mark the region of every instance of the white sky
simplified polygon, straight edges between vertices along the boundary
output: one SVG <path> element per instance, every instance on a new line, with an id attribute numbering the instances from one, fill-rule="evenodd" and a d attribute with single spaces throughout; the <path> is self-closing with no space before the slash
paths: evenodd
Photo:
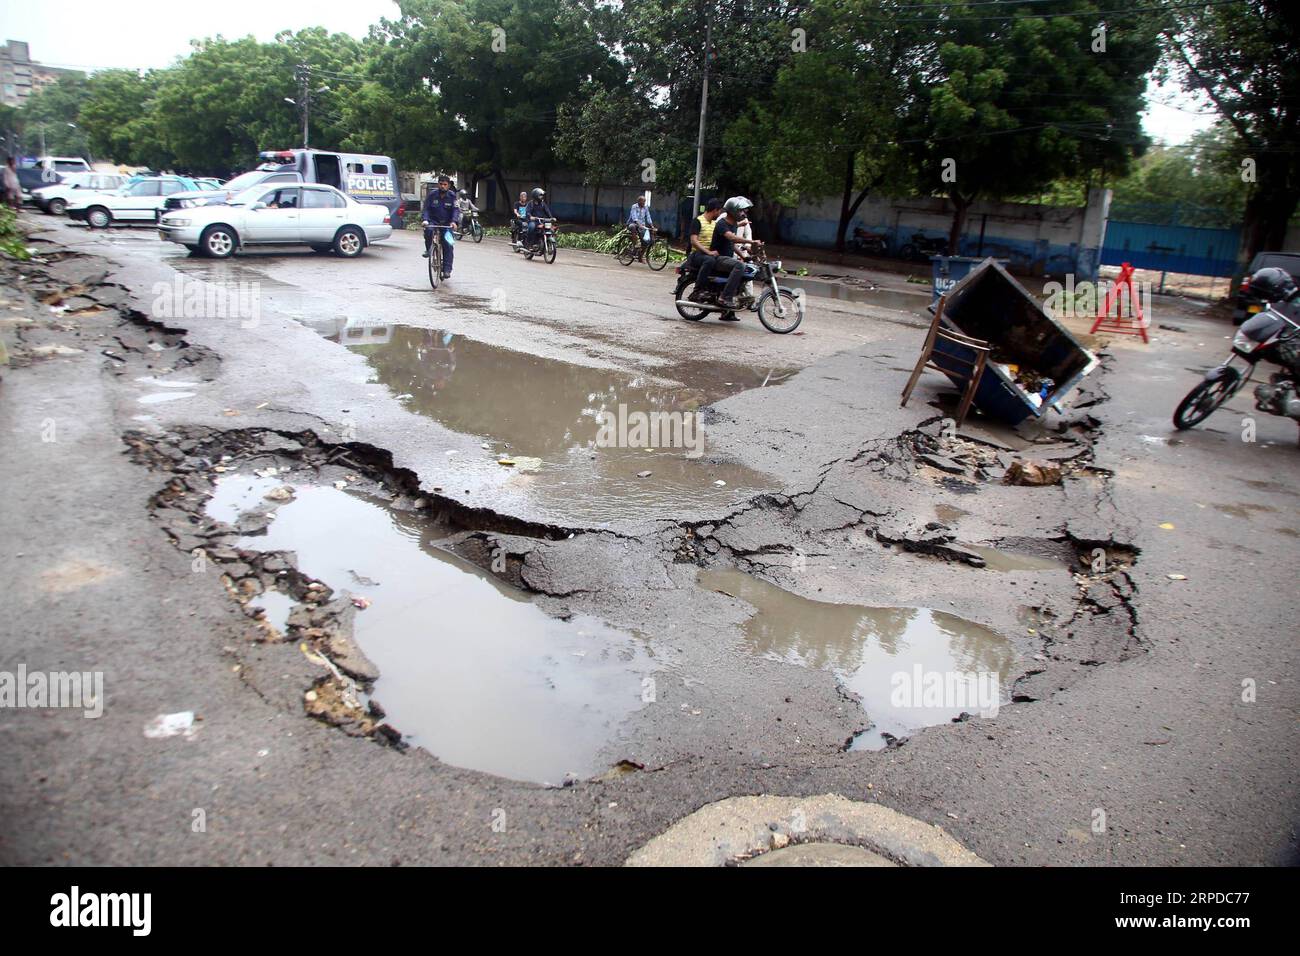
<path id="1" fill-rule="evenodd" d="M 399 14 L 396 3 L 386 0 L 280 0 L 216 0 L 201 3 L 183 0 L 165 5 L 130 6 L 102 0 L 0 0 L 5 5 L 0 20 L 0 39 L 27 40 L 33 59 L 39 62 L 85 70 L 108 67 L 147 68 L 164 67 L 190 51 L 189 39 L 221 35 L 229 39 L 250 35 L 268 42 L 281 30 L 318 26 L 362 38 L 381 17 L 396 18 Z M 1211 125 L 1214 117 L 1203 113 L 1207 106 L 1174 88 L 1153 86 L 1147 91 L 1153 102 L 1143 117 L 1144 129 L 1154 138 L 1167 143 L 1182 143 L 1197 131 Z"/>

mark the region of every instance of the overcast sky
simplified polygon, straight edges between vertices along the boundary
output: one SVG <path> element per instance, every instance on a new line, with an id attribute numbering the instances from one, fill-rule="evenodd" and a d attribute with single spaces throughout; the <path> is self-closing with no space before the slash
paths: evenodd
<path id="1" fill-rule="evenodd" d="M 28 41 L 33 59 L 47 64 L 86 70 L 108 67 L 146 68 L 164 67 L 190 51 L 189 40 L 220 34 L 230 39 L 250 35 L 267 42 L 280 30 L 319 26 L 361 38 L 381 17 L 397 18 L 398 6 L 390 0 L 289 0 L 276 3 L 265 0 L 217 0 L 209 3 L 175 2 L 168 5 L 126 5 L 98 0 L 0 0 L 4 3 L 3 38 Z M 1173 89 L 1151 89 L 1148 94 L 1163 103 L 1153 103 L 1143 118 L 1145 130 L 1154 138 L 1167 143 L 1180 143 L 1212 122 L 1203 105 Z"/>

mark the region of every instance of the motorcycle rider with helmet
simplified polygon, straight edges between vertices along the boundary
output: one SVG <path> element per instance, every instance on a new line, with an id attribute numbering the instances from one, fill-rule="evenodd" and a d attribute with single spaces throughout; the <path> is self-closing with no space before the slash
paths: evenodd
<path id="1" fill-rule="evenodd" d="M 710 244 L 711 256 L 703 261 L 690 300 L 699 302 L 708 291 L 713 273 L 723 270 L 728 272 L 727 282 L 718 298 L 718 306 L 729 311 L 722 316 L 723 320 L 739 321 L 730 311 L 739 308 L 735 296 L 744 278 L 743 264 L 734 254 L 736 245 L 762 247 L 762 240 L 743 238 L 738 231 L 740 215 L 752 207 L 753 203 L 743 196 L 733 196 L 723 204 L 723 215 L 715 224 Z"/>
<path id="2" fill-rule="evenodd" d="M 527 243 L 530 247 L 534 246 L 537 240 L 539 225 L 538 220 L 543 218 L 550 219 L 555 218 L 545 198 L 546 194 L 545 190 L 539 187 L 533 189 L 530 194 L 531 198 L 525 210 L 527 219 Z"/>

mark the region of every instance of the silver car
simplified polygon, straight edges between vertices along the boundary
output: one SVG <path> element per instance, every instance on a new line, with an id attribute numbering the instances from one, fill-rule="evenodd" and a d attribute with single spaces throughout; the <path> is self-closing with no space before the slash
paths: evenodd
<path id="1" fill-rule="evenodd" d="M 387 208 L 359 203 L 332 187 L 317 184 L 285 183 L 255 186 L 232 197 L 228 202 L 177 210 L 163 215 L 159 222 L 160 237 L 186 246 L 191 252 L 215 258 L 227 258 L 241 248 L 256 245 L 307 245 L 320 253 L 332 251 L 347 258 L 359 256 L 367 245 L 390 238 L 392 231 Z"/>

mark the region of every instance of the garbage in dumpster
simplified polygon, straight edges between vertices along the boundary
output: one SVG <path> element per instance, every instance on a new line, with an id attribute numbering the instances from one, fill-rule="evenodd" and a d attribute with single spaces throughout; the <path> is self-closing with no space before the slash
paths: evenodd
<path id="1" fill-rule="evenodd" d="M 1095 356 L 1079 344 L 1067 329 L 1046 312 L 1038 301 L 994 259 L 987 258 L 951 287 L 939 304 L 942 325 L 965 335 L 991 343 L 991 354 L 974 396 L 974 405 L 987 415 L 1015 425 L 1031 416 L 1041 417 L 1049 407 L 1057 405 L 1097 363 Z M 959 344 L 940 339 L 934 349 L 968 363 L 974 353 Z M 945 372 L 960 387 L 966 383 Z"/>

